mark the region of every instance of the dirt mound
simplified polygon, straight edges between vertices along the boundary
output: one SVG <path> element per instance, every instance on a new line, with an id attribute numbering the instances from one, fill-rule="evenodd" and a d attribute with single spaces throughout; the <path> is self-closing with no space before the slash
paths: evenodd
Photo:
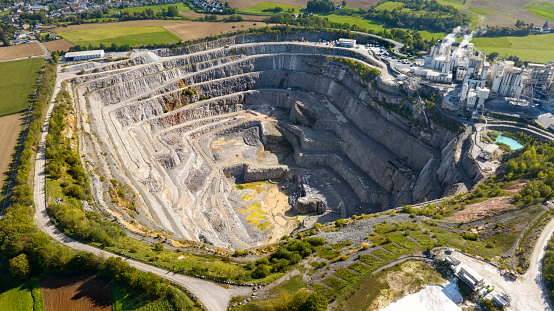
<path id="1" fill-rule="evenodd" d="M 108 311 L 112 311 L 110 284 L 109 279 L 96 275 L 94 276 L 63 276 L 46 278 L 42 280 L 42 289 L 45 311 L 77 311 L 81 310 Z"/>

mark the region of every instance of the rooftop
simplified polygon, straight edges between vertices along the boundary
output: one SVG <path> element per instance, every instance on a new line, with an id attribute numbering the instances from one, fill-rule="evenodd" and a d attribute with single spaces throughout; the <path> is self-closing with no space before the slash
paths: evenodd
<path id="1" fill-rule="evenodd" d="M 67 58 L 77 57 L 82 56 L 92 55 L 96 55 L 104 53 L 104 50 L 90 50 L 88 51 L 70 52 L 66 53 L 65 56 Z"/>

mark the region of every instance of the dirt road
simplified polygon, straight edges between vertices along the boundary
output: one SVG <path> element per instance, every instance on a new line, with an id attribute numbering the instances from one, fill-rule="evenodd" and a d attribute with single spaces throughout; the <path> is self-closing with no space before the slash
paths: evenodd
<path id="1" fill-rule="evenodd" d="M 484 278 L 485 282 L 493 286 L 498 290 L 504 291 L 512 296 L 512 304 L 506 310 L 520 311 L 535 310 L 533 311 L 546 310 L 553 310 L 548 300 L 541 273 L 542 269 L 542 261 L 546 245 L 554 231 L 554 218 L 546 226 L 542 232 L 537 242 L 530 259 L 530 266 L 526 273 L 515 281 L 513 281 L 509 278 L 500 275 L 500 270 L 493 265 L 480 261 L 458 252 L 454 255 L 463 263 L 466 264 L 472 268 Z"/>
<path id="2" fill-rule="evenodd" d="M 35 219 L 37 226 L 51 237 L 67 246 L 77 250 L 90 252 L 98 256 L 109 257 L 121 257 L 116 255 L 76 241 L 66 236 L 56 228 L 50 219 L 47 212 L 46 207 L 45 169 L 46 159 L 45 151 L 46 147 L 46 136 L 48 132 L 48 123 L 54 104 L 54 99 L 61 87 L 61 79 L 58 78 L 53 96 L 47 112 L 36 160 L 35 174 L 34 181 L 35 181 L 34 194 L 36 208 Z M 225 288 L 210 282 L 170 272 L 166 270 L 128 259 L 122 258 L 132 266 L 142 271 L 151 272 L 156 274 L 161 277 L 179 284 L 186 288 L 198 297 L 207 310 L 220 311 L 226 310 L 230 297 L 236 295 L 250 295 L 251 289 L 247 287 L 241 287 L 231 286 Z"/>

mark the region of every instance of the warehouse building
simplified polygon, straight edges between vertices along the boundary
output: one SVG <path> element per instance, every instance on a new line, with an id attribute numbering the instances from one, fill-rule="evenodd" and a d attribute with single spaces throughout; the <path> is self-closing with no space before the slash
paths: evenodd
<path id="1" fill-rule="evenodd" d="M 93 59 L 99 58 L 103 58 L 105 54 L 104 50 L 91 50 L 89 51 L 69 52 L 65 54 L 64 59 L 67 61 L 79 61 Z"/>

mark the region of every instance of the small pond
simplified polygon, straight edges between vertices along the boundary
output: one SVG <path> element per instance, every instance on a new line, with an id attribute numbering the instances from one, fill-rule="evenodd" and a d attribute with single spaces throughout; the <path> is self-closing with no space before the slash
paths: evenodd
<path id="1" fill-rule="evenodd" d="M 525 147 L 514 139 L 507 137 L 501 135 L 503 134 L 501 134 L 496 138 L 495 143 L 499 142 L 507 145 L 513 150 L 523 149 L 521 148 Z"/>

